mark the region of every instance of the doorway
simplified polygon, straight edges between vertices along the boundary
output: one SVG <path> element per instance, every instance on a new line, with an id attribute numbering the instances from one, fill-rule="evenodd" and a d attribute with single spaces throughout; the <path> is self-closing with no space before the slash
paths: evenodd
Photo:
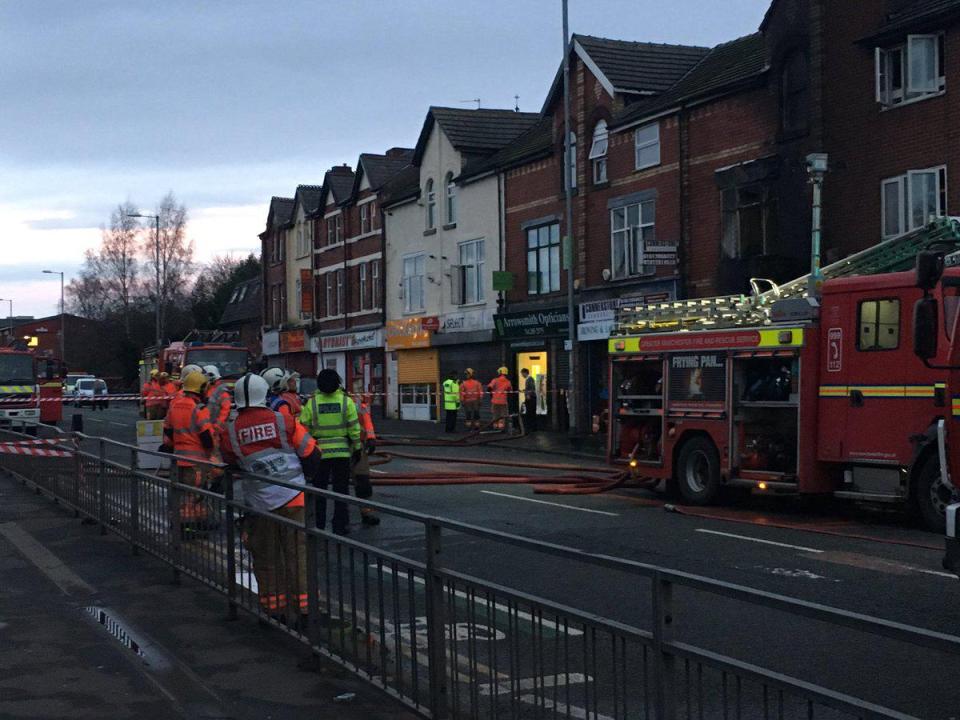
<path id="1" fill-rule="evenodd" d="M 524 389 L 520 370 L 526 368 L 535 382 L 537 402 L 537 415 L 548 415 L 548 356 L 546 350 L 534 352 L 521 352 L 516 354 L 516 368 L 517 390 L 522 394 Z"/>

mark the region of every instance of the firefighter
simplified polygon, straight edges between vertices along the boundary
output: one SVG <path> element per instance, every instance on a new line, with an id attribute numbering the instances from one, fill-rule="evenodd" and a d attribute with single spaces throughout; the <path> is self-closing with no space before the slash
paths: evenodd
<path id="1" fill-rule="evenodd" d="M 318 472 L 310 479 L 312 485 L 325 489 L 331 484 L 334 492 L 348 495 L 351 464 L 360 460 L 361 453 L 360 430 L 356 405 L 342 389 L 340 377 L 336 371 L 328 368 L 320 371 L 317 377 L 317 391 L 304 405 L 299 419 L 317 441 L 323 455 Z M 334 534 L 345 535 L 349 533 L 349 518 L 347 505 L 337 500 L 334 504 L 332 527 Z M 326 514 L 326 499 L 321 497 L 318 501 L 317 526 L 324 527 Z"/>
<path id="2" fill-rule="evenodd" d="M 468 430 L 480 430 L 480 425 L 479 414 L 481 401 L 483 396 L 483 387 L 481 383 L 474 378 L 475 373 L 472 368 L 465 369 L 465 379 L 460 385 L 460 397 L 461 403 L 464 409 L 466 426 Z"/>
<path id="3" fill-rule="evenodd" d="M 357 409 L 360 429 L 361 453 L 359 459 L 351 461 L 351 470 L 356 498 L 369 499 L 372 495 L 372 486 L 370 480 L 369 456 L 375 452 L 376 446 L 376 435 L 369 404 L 365 399 L 361 398 Z M 362 507 L 360 511 L 361 521 L 364 525 L 373 526 L 381 524 L 374 508 Z"/>
<path id="4" fill-rule="evenodd" d="M 193 364 L 184 365 L 180 372 L 179 380 L 173 384 L 174 386 L 174 399 L 183 396 L 184 392 L 182 388 L 183 380 L 186 376 L 193 372 L 197 372 L 203 374 L 203 369 L 201 366 Z"/>
<path id="5" fill-rule="evenodd" d="M 287 372 L 285 383 L 285 390 L 279 395 L 283 400 L 287 402 L 294 417 L 298 418 L 302 409 L 302 403 L 299 393 L 299 384 L 300 374 L 294 371 Z"/>
<path id="6" fill-rule="evenodd" d="M 224 461 L 233 468 L 282 481 L 294 485 L 305 485 L 305 474 L 313 475 L 320 460 L 320 452 L 314 440 L 299 423 L 267 407 L 268 384 L 261 376 L 250 373 L 238 380 L 235 387 L 237 416 L 219 431 Z M 251 554 L 261 609 L 276 619 L 296 625 L 300 631 L 305 630 L 308 606 L 305 539 L 303 533 L 270 517 L 252 513 L 243 519 L 244 544 Z M 304 492 L 276 485 L 246 475 L 241 479 L 244 502 L 253 509 L 292 521 L 302 528 L 304 521 Z"/>
<path id="7" fill-rule="evenodd" d="M 162 419 L 160 412 L 160 402 L 159 397 L 162 393 L 162 389 L 159 380 L 159 372 L 156 368 L 150 371 L 150 378 L 142 387 L 141 395 L 144 406 L 144 415 L 145 419 L 150 420 Z"/>
<path id="8" fill-rule="evenodd" d="M 505 432 L 509 430 L 508 419 L 509 415 L 508 404 L 508 394 L 514 390 L 512 384 L 507 376 L 509 371 L 507 367 L 502 366 L 498 370 L 498 376 L 488 383 L 487 388 L 491 394 L 491 406 L 493 417 L 493 425 L 495 429 Z"/>
<path id="9" fill-rule="evenodd" d="M 460 386 L 455 372 L 450 372 L 442 385 L 443 393 L 443 405 L 445 412 L 445 433 L 453 433 L 456 429 L 457 414 L 460 404 Z"/>
<path id="10" fill-rule="evenodd" d="M 204 400 L 207 379 L 202 372 L 190 372 L 183 380 L 183 393 L 172 401 L 164 423 L 164 441 L 160 448 L 161 452 L 172 452 L 178 456 L 176 461 L 180 471 L 180 484 L 198 487 L 203 483 L 203 469 L 189 459 L 210 461 L 214 459 L 214 429 L 210 421 L 210 415 Z M 208 509 L 200 496 L 185 491 L 181 499 L 179 514 L 181 526 L 203 523 L 207 519 Z"/>
<path id="11" fill-rule="evenodd" d="M 172 398 L 176 395 L 177 391 L 176 385 L 171 381 L 168 372 L 161 371 L 158 377 L 158 381 L 160 389 L 157 396 L 159 400 L 160 418 L 167 416 Z"/>
<path id="12" fill-rule="evenodd" d="M 275 367 L 270 367 L 261 372 L 261 377 L 267 382 L 269 389 L 267 400 L 268 406 L 271 410 L 282 413 L 292 419 L 296 419 L 289 401 L 283 397 L 286 386 L 287 371 L 281 368 Z"/>
<path id="13" fill-rule="evenodd" d="M 207 401 L 207 406 L 210 412 L 211 421 L 218 429 L 226 426 L 231 410 L 231 404 L 230 389 L 222 379 L 218 367 L 214 365 L 207 365 L 203 367 L 203 371 L 208 380 Z"/>

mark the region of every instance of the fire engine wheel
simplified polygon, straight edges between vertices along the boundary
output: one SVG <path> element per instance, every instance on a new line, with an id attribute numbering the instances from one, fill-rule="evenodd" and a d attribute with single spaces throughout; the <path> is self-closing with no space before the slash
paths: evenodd
<path id="1" fill-rule="evenodd" d="M 925 526 L 929 529 L 940 534 L 945 533 L 946 523 L 946 508 L 950 503 L 955 502 L 952 489 L 944 485 L 941 480 L 939 458 L 932 456 L 926 460 L 917 477 L 914 496 L 916 508 Z"/>
<path id="2" fill-rule="evenodd" d="M 712 503 L 718 495 L 721 483 L 719 455 L 712 441 L 707 438 L 697 436 L 685 442 L 680 451 L 677 467 L 677 484 L 684 501 L 696 505 L 706 505 Z"/>

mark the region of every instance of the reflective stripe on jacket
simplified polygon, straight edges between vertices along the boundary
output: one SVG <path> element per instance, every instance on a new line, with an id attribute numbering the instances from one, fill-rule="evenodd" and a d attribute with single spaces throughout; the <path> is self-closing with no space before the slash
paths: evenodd
<path id="1" fill-rule="evenodd" d="M 350 457 L 353 451 L 360 448 L 360 428 L 356 404 L 341 389 L 333 393 L 327 394 L 316 392 L 305 405 L 300 416 L 300 421 L 317 441 L 325 459 Z"/>
<path id="2" fill-rule="evenodd" d="M 301 486 L 306 484 L 299 458 L 306 458 L 316 450 L 316 443 L 301 425 L 280 413 L 264 408 L 254 407 L 241 410 L 236 419 L 219 432 L 225 461 L 238 466 L 245 472 Z M 242 484 L 244 502 L 254 509 L 269 511 L 284 506 L 296 497 L 302 491 L 281 486 L 250 476 L 243 476 Z"/>
<path id="3" fill-rule="evenodd" d="M 230 389 L 222 381 L 218 381 L 210 393 L 208 398 L 207 405 L 211 418 L 211 422 L 221 427 L 225 425 L 229 417 L 232 404 L 230 393 Z"/>
<path id="4" fill-rule="evenodd" d="M 443 402 L 445 410 L 455 410 L 459 408 L 460 402 L 460 385 L 456 380 L 448 379 L 443 382 Z"/>
<path id="5" fill-rule="evenodd" d="M 290 404 L 282 396 L 270 393 L 267 399 L 267 403 L 270 410 L 284 414 L 287 418 L 295 419 Z"/>
<path id="6" fill-rule="evenodd" d="M 501 375 L 488 383 L 488 388 L 492 394 L 492 404 L 497 405 L 507 405 L 507 393 L 513 390 L 512 384 L 507 377 Z"/>
<path id="7" fill-rule="evenodd" d="M 170 403 L 170 407 L 164 422 L 164 430 L 172 435 L 174 451 L 176 455 L 208 460 L 210 456 L 208 451 L 204 447 L 200 437 L 203 432 L 209 432 L 212 440 L 213 429 L 210 422 L 210 416 L 207 407 L 194 397 L 186 394 L 176 398 Z M 182 467 L 192 465 L 187 459 L 178 459 L 177 464 Z"/>
<path id="8" fill-rule="evenodd" d="M 462 402 L 480 401 L 483 396 L 483 387 L 480 382 L 472 378 L 464 381 L 460 386 L 460 398 Z"/>

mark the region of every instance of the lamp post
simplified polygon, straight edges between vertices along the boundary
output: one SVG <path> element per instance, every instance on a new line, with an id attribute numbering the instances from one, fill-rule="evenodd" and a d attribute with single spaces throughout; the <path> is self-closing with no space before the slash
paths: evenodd
<path id="1" fill-rule="evenodd" d="M 154 253 L 156 276 L 155 320 L 155 341 L 158 351 L 161 345 L 161 309 L 160 286 L 160 244 L 159 231 L 160 215 L 135 213 L 126 215 L 126 217 L 135 218 L 146 218 L 153 219 L 155 224 L 155 244 Z"/>
<path id="2" fill-rule="evenodd" d="M 60 275 L 61 285 L 60 310 L 60 361 L 65 364 L 66 363 L 65 352 L 65 346 L 66 324 L 65 315 L 64 292 L 64 272 L 60 271 L 44 270 L 41 273 L 48 274 Z"/>
<path id="3" fill-rule="evenodd" d="M 13 334 L 13 320 L 12 307 L 13 299 L 4 299 L 0 298 L 0 302 L 9 302 L 9 332 L 11 339 Z"/>
<path id="4" fill-rule="evenodd" d="M 577 359 L 578 349 L 577 345 L 575 312 L 576 308 L 575 297 L 577 256 L 573 225 L 573 211 L 572 198 L 573 176 L 577 172 L 576 157 L 571 158 L 570 145 L 571 132 L 570 85 L 570 44 L 567 0 L 562 0 L 563 61 L 564 161 L 564 185 L 566 240 L 564 249 L 567 256 L 567 296 L 569 359 L 569 375 L 567 395 L 567 404 L 569 423 L 569 435 L 574 439 L 578 433 L 577 401 L 578 367 Z"/>

